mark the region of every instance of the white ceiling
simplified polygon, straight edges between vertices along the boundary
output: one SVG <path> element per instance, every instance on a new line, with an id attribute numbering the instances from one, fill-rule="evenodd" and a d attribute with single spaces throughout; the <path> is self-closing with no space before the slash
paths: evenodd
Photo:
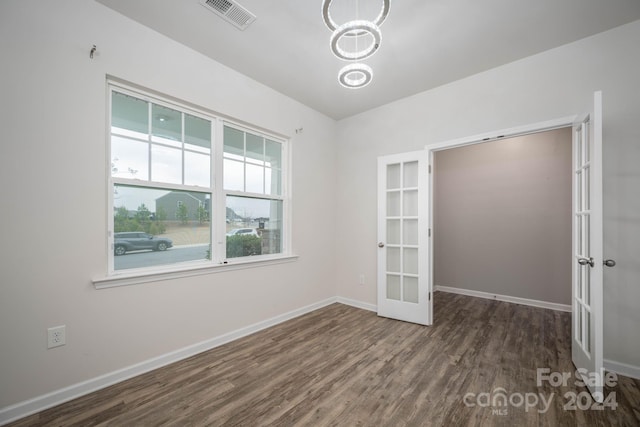
<path id="1" fill-rule="evenodd" d="M 240 4 L 257 16 L 257 20 L 242 32 L 202 6 L 197 0 L 96 0 L 101 3 L 294 99 L 335 119 L 341 119 L 416 93 L 640 19 L 640 0 L 392 0 L 388 19 L 381 25 L 382 41 L 376 54 L 363 61 L 374 69 L 372 84 L 360 89 L 345 89 L 337 81 L 338 70 L 347 63 L 334 57 L 329 48 L 330 30 L 324 25 L 321 14 L 322 0 L 236 0 Z M 338 25 L 355 18 L 356 9 L 361 19 L 374 19 L 382 6 L 382 0 L 333 0 L 331 11 Z"/>

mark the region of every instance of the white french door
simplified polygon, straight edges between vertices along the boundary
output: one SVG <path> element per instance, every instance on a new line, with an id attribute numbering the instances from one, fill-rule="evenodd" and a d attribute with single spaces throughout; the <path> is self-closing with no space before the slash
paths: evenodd
<path id="1" fill-rule="evenodd" d="M 428 172 L 428 152 L 424 150 L 415 152 L 379 157 L 378 162 L 378 294 L 377 304 L 379 316 L 428 325 L 432 324 L 433 307 L 429 268 L 429 254 L 428 205 L 429 201 Z"/>
<path id="2" fill-rule="evenodd" d="M 574 159 L 573 196 L 573 250 L 574 256 L 572 274 L 572 359 L 581 374 L 591 393 L 596 401 L 603 402 L 603 266 L 605 262 L 603 258 L 603 213 L 602 190 L 602 93 L 596 91 L 590 113 L 574 124 L 573 155 Z"/>

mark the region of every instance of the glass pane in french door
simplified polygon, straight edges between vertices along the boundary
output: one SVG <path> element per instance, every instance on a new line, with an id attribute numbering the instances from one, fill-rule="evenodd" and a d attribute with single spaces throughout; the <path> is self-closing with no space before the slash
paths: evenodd
<path id="1" fill-rule="evenodd" d="M 401 221 L 398 219 L 387 219 L 387 233 L 386 238 L 387 244 L 399 245 L 401 242 L 401 237 L 400 233 L 401 225 Z"/>
<path id="2" fill-rule="evenodd" d="M 388 299 L 401 300 L 401 279 L 399 275 L 387 274 L 387 281 L 386 279 L 387 286 L 387 290 L 386 295 Z"/>
<path id="3" fill-rule="evenodd" d="M 574 205 L 576 230 L 574 246 L 576 251 L 575 255 L 576 261 L 575 265 L 576 277 L 574 293 L 575 303 L 575 329 L 575 340 L 588 355 L 591 350 L 591 335 L 590 312 L 591 308 L 590 283 L 590 271 L 591 267 L 587 264 L 581 264 L 577 261 L 581 259 L 590 259 L 590 221 L 591 217 L 589 191 L 590 172 L 588 126 L 582 126 L 577 132 L 576 144 L 574 152 L 575 157 L 574 174 L 575 186 Z"/>
<path id="4" fill-rule="evenodd" d="M 420 302 L 418 300 L 419 291 L 418 284 L 418 277 L 404 276 L 404 301 L 409 302 L 416 303 Z"/>
<path id="5" fill-rule="evenodd" d="M 418 218 L 418 161 L 411 161 L 387 165 L 386 194 L 386 246 L 387 298 L 412 303 L 418 303 Z"/>

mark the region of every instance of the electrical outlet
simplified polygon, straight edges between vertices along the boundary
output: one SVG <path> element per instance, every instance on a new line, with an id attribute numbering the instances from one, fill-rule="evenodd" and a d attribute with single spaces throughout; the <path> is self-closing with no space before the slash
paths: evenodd
<path id="1" fill-rule="evenodd" d="M 48 328 L 48 343 L 47 347 L 48 349 L 56 347 L 66 345 L 66 325 L 62 325 L 56 327 Z"/>
<path id="2" fill-rule="evenodd" d="M 359 285 L 364 285 L 365 283 L 365 276 L 364 274 L 360 274 L 359 277 Z"/>

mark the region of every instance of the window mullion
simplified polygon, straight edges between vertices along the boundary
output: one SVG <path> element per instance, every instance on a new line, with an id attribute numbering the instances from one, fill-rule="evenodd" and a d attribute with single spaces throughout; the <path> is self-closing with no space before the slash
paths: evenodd
<path id="1" fill-rule="evenodd" d="M 247 146 L 246 148 L 247 142 L 247 133 L 243 131 L 243 191 L 246 192 L 247 184 Z"/>
<path id="2" fill-rule="evenodd" d="M 109 254 L 107 258 L 107 272 L 110 276 L 114 271 L 114 257 L 113 253 L 114 247 L 114 216 L 110 213 L 114 212 L 114 190 L 113 175 L 114 161 L 111 144 L 109 143 L 106 148 L 107 153 L 106 158 L 109 164 L 107 180 L 107 208 L 109 213 L 107 223 L 107 253 Z M 113 120 L 112 114 L 113 108 L 113 102 L 112 100 L 114 91 L 112 87 L 108 87 L 107 96 L 107 111 L 109 112 L 108 117 L 107 129 L 110 142 L 112 138 Z"/>
<path id="3" fill-rule="evenodd" d="M 282 217 L 283 224 L 287 224 L 288 226 L 283 227 L 282 246 L 283 253 L 292 253 L 291 226 L 291 196 L 290 175 L 291 167 L 290 144 L 282 144 L 281 158 L 279 170 L 280 170 L 280 195 L 283 196 L 283 208 Z"/>
<path id="4" fill-rule="evenodd" d="M 265 152 L 266 148 L 266 144 L 265 139 L 266 138 L 262 137 L 262 181 L 263 193 L 267 195 L 266 182 L 266 154 Z"/>
<path id="5" fill-rule="evenodd" d="M 184 186 L 185 182 L 185 168 L 186 164 L 185 159 L 185 150 L 186 146 L 185 142 L 186 136 L 185 124 L 186 124 L 185 120 L 185 116 L 184 112 L 181 112 L 181 163 L 182 161 L 181 168 L 182 173 L 181 176 L 181 182 Z"/>
<path id="6" fill-rule="evenodd" d="M 243 192 L 241 191 L 225 190 L 225 195 L 229 196 L 244 197 L 248 198 L 268 200 L 281 201 L 285 199 L 285 197 L 281 195 L 273 195 L 258 193 Z"/>
<path id="7" fill-rule="evenodd" d="M 148 109 L 148 130 L 147 134 L 148 154 L 148 173 L 147 180 L 152 182 L 152 175 L 153 177 L 152 169 L 153 165 L 152 160 L 152 103 L 147 101 Z"/>
<path id="8" fill-rule="evenodd" d="M 214 173 L 212 174 L 215 181 L 213 184 L 213 189 L 215 193 L 216 207 L 217 214 L 212 239 L 212 260 L 217 264 L 221 264 L 226 256 L 226 243 L 225 239 L 226 229 L 226 208 L 223 175 L 224 149 L 224 127 L 221 120 L 217 119 L 211 123 L 215 123 L 214 151 L 213 168 Z"/>
<path id="9" fill-rule="evenodd" d="M 165 190 L 188 191 L 202 193 L 209 193 L 215 190 L 212 188 L 206 187 L 190 186 L 177 184 L 150 182 L 144 181 L 137 179 L 133 179 L 117 177 L 112 177 L 112 183 L 115 184 L 125 185 L 135 187 L 143 187 L 152 189 Z"/>

